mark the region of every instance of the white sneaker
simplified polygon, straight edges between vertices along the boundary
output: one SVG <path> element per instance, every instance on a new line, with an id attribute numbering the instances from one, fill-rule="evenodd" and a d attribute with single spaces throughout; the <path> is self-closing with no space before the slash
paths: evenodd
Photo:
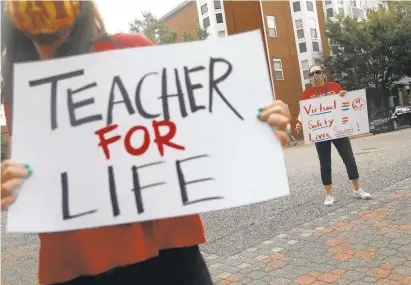
<path id="1" fill-rule="evenodd" d="M 324 205 L 329 206 L 333 205 L 335 201 L 335 200 L 334 196 L 327 195 L 326 199 L 324 203 Z"/>
<path id="2" fill-rule="evenodd" d="M 371 195 L 367 192 L 365 191 L 361 188 L 356 191 L 353 191 L 353 195 L 355 198 L 366 199 L 370 199 L 371 197 Z"/>

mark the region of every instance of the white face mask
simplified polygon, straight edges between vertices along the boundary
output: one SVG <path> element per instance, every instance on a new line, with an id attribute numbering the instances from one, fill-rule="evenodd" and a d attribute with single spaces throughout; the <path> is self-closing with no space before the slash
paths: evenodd
<path id="1" fill-rule="evenodd" d="M 321 81 L 325 81 L 325 77 L 323 73 L 318 73 L 320 74 L 315 73 L 314 74 L 310 76 L 310 81 L 312 85 L 315 85 L 321 82 Z"/>

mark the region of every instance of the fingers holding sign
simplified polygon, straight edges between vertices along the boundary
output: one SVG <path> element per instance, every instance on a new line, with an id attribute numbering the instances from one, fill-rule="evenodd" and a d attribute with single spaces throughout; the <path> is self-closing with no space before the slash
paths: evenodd
<path id="1" fill-rule="evenodd" d="M 272 104 L 271 104 L 259 109 L 258 112 L 257 118 L 262 121 L 266 121 L 273 128 L 274 132 L 281 142 L 284 147 L 289 141 L 289 135 L 291 131 L 290 122 L 290 118 L 291 118 L 289 110 L 287 105 L 280 100 L 278 100 Z"/>
<path id="2" fill-rule="evenodd" d="M 6 210 L 10 204 L 11 204 L 15 201 L 17 194 L 17 190 L 22 183 L 23 179 L 29 176 L 32 171 L 30 167 L 26 165 L 21 164 L 7 160 L 1 163 L 1 209 Z"/>

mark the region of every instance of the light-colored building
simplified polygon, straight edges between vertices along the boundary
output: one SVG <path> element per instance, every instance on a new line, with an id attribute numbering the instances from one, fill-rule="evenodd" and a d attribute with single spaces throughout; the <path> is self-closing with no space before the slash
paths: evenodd
<path id="1" fill-rule="evenodd" d="M 366 18 L 368 9 L 377 9 L 381 8 L 385 6 L 387 1 L 367 0 L 333 0 L 331 1 L 324 1 L 324 10 L 327 17 L 333 17 L 339 14 L 343 15 L 347 15 L 354 18 L 361 19 Z"/>

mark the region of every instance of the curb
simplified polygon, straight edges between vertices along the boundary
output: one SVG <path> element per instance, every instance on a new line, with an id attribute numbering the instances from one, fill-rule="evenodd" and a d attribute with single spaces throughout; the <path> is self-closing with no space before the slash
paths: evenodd
<path id="1" fill-rule="evenodd" d="M 296 146 L 286 147 L 288 146 L 283 147 L 283 149 L 292 149 L 305 147 L 313 145 L 314 144 L 306 144 L 305 145 L 304 140 L 298 140 L 298 142 Z M 351 141 L 352 140 L 366 137 L 373 136 L 373 134 L 371 133 L 367 133 L 365 134 L 357 135 L 349 137 Z"/>

